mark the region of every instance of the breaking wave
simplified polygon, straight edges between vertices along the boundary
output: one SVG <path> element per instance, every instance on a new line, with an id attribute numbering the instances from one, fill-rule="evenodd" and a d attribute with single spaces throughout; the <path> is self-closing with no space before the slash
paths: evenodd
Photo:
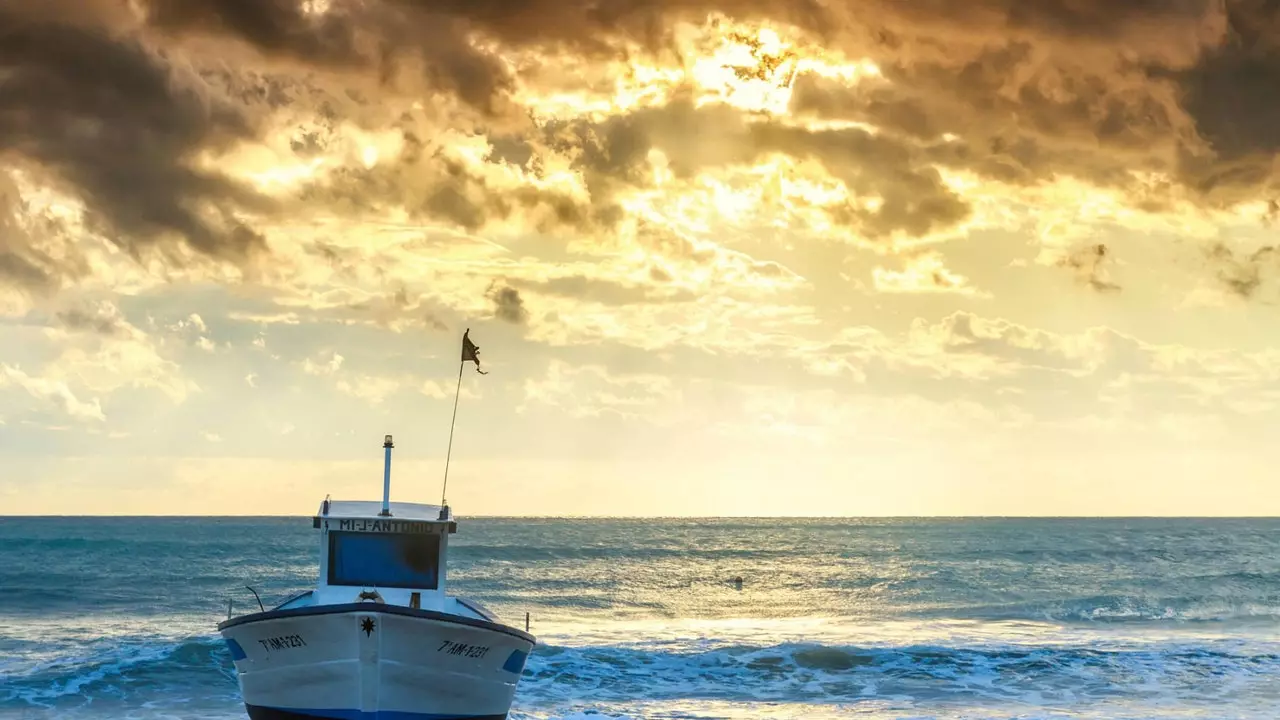
<path id="1" fill-rule="evenodd" d="M 867 698 L 890 697 L 939 702 L 971 702 L 978 699 L 1065 702 L 1120 697 L 1136 691 L 1164 693 L 1171 698 L 1219 693 L 1225 699 L 1243 684 L 1265 684 L 1280 671 L 1280 655 L 1229 646 L 1213 649 L 1174 646 L 1097 649 L 1082 647 L 963 647 L 917 646 L 878 648 L 800 644 L 764 646 L 732 646 L 703 651 L 652 651 L 614 647 L 546 647 L 536 654 L 522 682 L 522 694 L 562 700 L 585 696 L 597 701 L 625 701 L 641 694 L 649 700 L 710 699 L 767 702 L 849 702 Z"/>
<path id="2" fill-rule="evenodd" d="M 0 688 L 0 703 L 19 702 L 38 707 L 53 707 L 68 700 L 86 701 L 92 697 L 146 694 L 183 687 L 210 685 L 210 679 L 221 678 L 228 695 L 237 695 L 233 664 L 221 639 L 191 639 L 172 642 L 104 642 L 76 653 L 52 658 L 22 667 L 13 662 L 1 667 L 8 679 Z"/>
<path id="3" fill-rule="evenodd" d="M 986 645 L 970 646 L 916 645 L 885 647 L 788 643 L 754 645 L 721 643 L 706 638 L 675 645 L 539 646 L 527 665 L 516 707 L 562 706 L 577 703 L 624 703 L 642 698 L 649 702 L 698 700 L 735 702 L 850 703 L 886 698 L 945 704 L 984 701 L 1058 703 L 1105 700 L 1138 693 L 1197 700 L 1226 699 L 1252 686 L 1266 687 L 1280 672 L 1280 655 L 1241 641 L 1189 644 L 1132 645 L 1115 647 Z M 6 666 L 8 679 L 0 693 L 1 706 L 56 709 L 89 704 L 92 698 L 168 698 L 174 702 L 209 701 L 232 707 L 239 701 L 233 668 L 224 644 L 217 638 L 192 638 L 171 642 L 126 642 L 21 667 Z"/>
<path id="4" fill-rule="evenodd" d="M 1019 620 L 1067 623 L 1244 623 L 1274 623 L 1280 621 L 1280 603 L 1236 601 L 1170 597 L 1160 598 L 1118 595 L 1102 595 L 1066 601 L 996 604 L 922 609 L 916 614 L 933 617 L 955 617 L 994 620 Z"/>

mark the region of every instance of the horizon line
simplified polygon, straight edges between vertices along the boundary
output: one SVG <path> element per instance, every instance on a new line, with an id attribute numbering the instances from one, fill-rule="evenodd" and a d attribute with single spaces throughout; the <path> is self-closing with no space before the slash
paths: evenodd
<path id="1" fill-rule="evenodd" d="M 1026 520 L 1124 520 L 1129 519 L 1208 520 L 1257 520 L 1280 519 L 1280 514 L 1272 515 L 1087 515 L 983 515 L 979 514 L 949 515 L 942 514 L 928 515 L 585 515 L 493 515 L 478 514 L 454 516 L 458 519 L 499 520 L 778 520 L 952 520 L 975 519 Z M 33 514 L 0 514 L 0 519 L 30 518 L 35 519 L 311 519 L 315 514 L 239 514 L 235 515 L 159 514 Z"/>

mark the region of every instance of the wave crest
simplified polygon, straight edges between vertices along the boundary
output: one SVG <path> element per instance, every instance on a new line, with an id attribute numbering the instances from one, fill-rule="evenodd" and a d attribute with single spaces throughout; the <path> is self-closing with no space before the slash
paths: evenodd
<path id="1" fill-rule="evenodd" d="M 0 695 L 0 703 L 17 702 L 50 708 L 67 700 L 107 695 L 121 696 L 141 691 L 145 693 L 177 685 L 206 684 L 219 678 L 229 682 L 230 691 L 235 691 L 234 669 L 229 653 L 221 640 L 214 638 L 192 638 L 175 642 L 128 642 L 112 645 L 86 655 L 62 657 L 10 673 L 5 695 Z"/>
<path id="2" fill-rule="evenodd" d="M 1103 700 L 1156 691 L 1168 699 L 1219 696 L 1226 701 L 1236 693 L 1265 690 L 1280 671 L 1280 650 L 1232 641 L 1196 644 L 1136 644 L 1116 647 L 984 645 L 960 647 L 925 645 L 878 647 L 792 643 L 707 647 L 702 640 L 677 645 L 595 646 L 539 645 L 528 662 L 518 695 L 521 704 L 624 703 L 641 698 L 651 702 L 695 700 L 742 702 L 852 702 L 880 698 L 933 702 L 1019 701 L 1034 697 L 1036 703 L 1073 703 L 1085 700 Z M 91 697 L 149 697 L 179 693 L 238 701 L 233 667 L 225 647 L 217 638 L 191 638 L 175 642 L 122 644 L 84 657 L 66 657 L 11 674 L 1 705 L 53 708 L 83 704 Z M 1211 688 L 1203 680 L 1215 677 Z"/>

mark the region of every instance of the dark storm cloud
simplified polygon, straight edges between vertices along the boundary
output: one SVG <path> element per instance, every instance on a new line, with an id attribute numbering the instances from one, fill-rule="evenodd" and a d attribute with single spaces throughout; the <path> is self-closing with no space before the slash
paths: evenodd
<path id="1" fill-rule="evenodd" d="M 421 49 L 441 38 L 429 30 L 442 27 L 454 36 L 475 33 L 509 47 L 556 47 L 596 56 L 622 54 L 621 39 L 653 51 L 670 47 L 675 21 L 703 22 L 714 13 L 747 22 L 765 20 L 794 25 L 832 43 L 873 40 L 884 49 L 946 49 L 928 41 L 940 35 L 981 43 L 1004 37 L 1048 39 L 1102 45 L 1126 43 L 1129 50 L 1151 53 L 1187 52 L 1181 34 L 1195 40 L 1205 32 L 1195 28 L 1213 16 L 1215 3 L 1210 0 L 1136 0 L 1120 3 L 1103 0 L 972 0 L 962 3 L 940 0 L 906 3 L 872 0 L 844 5 L 811 0 L 611 0 L 328 0 L 324 13 L 309 12 L 299 0 L 144 0 L 151 25 L 165 30 L 197 34 L 219 33 L 239 38 L 268 53 L 316 63 L 353 66 L 374 65 L 388 54 Z"/>
<path id="2" fill-rule="evenodd" d="M 885 82 L 871 80 L 853 89 L 813 75 L 801 75 L 796 82 L 791 104 L 799 114 L 866 122 L 917 147 L 921 162 L 973 172 L 994 180 L 1023 186 L 1050 181 L 1059 176 L 1073 176 L 1091 183 L 1138 193 L 1142 188 L 1133 171 L 1176 173 L 1181 149 L 1194 141 L 1190 120 L 1178 117 L 1167 96 L 1122 84 L 1116 87 L 1101 77 L 1076 69 L 1031 66 L 1029 46 L 988 50 L 960 67 L 922 63 L 906 67 L 884 67 Z"/>
<path id="3" fill-rule="evenodd" d="M 67 267 L 67 263 L 41 250 L 5 238 L 5 228 L 0 223 L 0 286 L 14 288 L 29 296 L 38 296 L 47 294 L 58 289 L 64 280 L 77 274 L 76 269 Z"/>
<path id="4" fill-rule="evenodd" d="M 380 93 L 425 89 L 454 97 L 506 134 L 491 158 L 535 170 L 541 148 L 573 155 L 591 193 L 588 199 L 530 186 L 497 187 L 489 176 L 439 153 L 422 126 L 406 130 L 406 156 L 367 171 L 344 169 L 327 186 L 310 188 L 309 199 L 349 210 L 392 203 L 472 229 L 517 216 L 537 229 L 607 230 L 619 219 L 616 191 L 650 182 L 642 169 L 649 148 L 664 150 L 678 175 L 782 152 L 819 161 L 855 193 L 884 199 L 874 211 L 859 205 L 829 208 L 832 217 L 870 237 L 926 234 L 954 226 L 969 215 L 969 207 L 941 181 L 936 165 L 1030 185 L 1066 175 L 1128 190 L 1142 206 L 1158 209 L 1168 197 L 1134 180 L 1133 171 L 1163 172 L 1211 206 L 1271 193 L 1280 133 L 1280 28 L 1275 3 L 1264 0 L 995 0 L 837 3 L 729 0 L 329 0 L 326 12 L 311 12 L 296 0 L 141 0 L 136 18 L 126 3 L 107 0 L 0 0 L 0 156 L 28 161 L 85 201 L 95 225 L 131 252 L 180 237 L 205 255 L 240 262 L 265 246 L 260 234 L 234 220 L 233 210 L 269 210 L 255 193 L 194 161 L 204 153 L 259 139 L 253 106 L 276 110 L 301 102 L 332 124 L 343 112 L 273 78 L 243 79 L 260 68 L 223 53 L 229 42 L 254 49 L 281 75 L 337 78 L 356 107 L 377 108 Z M 826 46 L 875 61 L 889 81 L 845 88 L 811 76 L 796 79 L 794 108 L 813 115 L 864 120 L 884 130 L 808 130 L 678 98 L 669 105 L 595 123 L 567 122 L 536 132 L 512 101 L 513 71 L 498 54 L 513 47 L 556 49 L 599 58 L 671 50 L 675 20 L 703 21 L 714 11 L 745 22 L 766 19 L 803 28 Z M 37 286 L 51 270 L 32 247 L 7 240 L 0 263 L 7 275 Z M 307 130 L 295 139 L 299 154 L 323 148 L 322 137 Z"/>
<path id="5" fill-rule="evenodd" d="M 650 149 L 662 149 L 675 176 L 688 178 L 707 168 L 755 162 L 773 152 L 817 161 L 858 196 L 880 198 L 882 203 L 874 210 L 852 205 L 830 208 L 833 219 L 875 239 L 899 233 L 921 235 L 953 226 L 969 215 L 969 207 L 944 184 L 922 148 L 899 139 L 856 128 L 814 131 L 770 121 L 749 121 L 748 115 L 726 106 L 708 105 L 697 108 L 689 99 L 681 99 L 659 108 L 644 109 L 597 124 L 579 123 L 551 127 L 551 146 L 580 144 L 582 151 L 577 162 L 593 198 L 607 197 L 620 185 L 642 185 L 647 182 L 644 163 Z"/>
<path id="6" fill-rule="evenodd" d="M 522 326 L 529 318 L 529 313 L 519 292 L 516 288 L 505 285 L 500 285 L 495 282 L 487 290 L 486 295 L 492 304 L 495 317 L 506 322 Z"/>
<path id="7" fill-rule="evenodd" d="M 1065 175 L 1132 192 L 1136 203 L 1158 210 L 1170 197 L 1135 180 L 1134 170 L 1168 174 L 1206 207 L 1219 207 L 1273 193 L 1277 183 L 1273 164 L 1280 142 L 1280 22 L 1275 3 L 1262 0 L 1139 2 L 976 0 L 972 2 L 879 3 L 847 26 L 882 70 L 888 83 L 871 81 L 852 89 L 812 76 L 797 78 L 792 107 L 810 115 L 861 120 L 920 142 L 934 142 L 948 132 L 954 141 L 930 149 L 939 164 L 969 169 L 994 179 L 1026 185 Z"/>
<path id="8" fill-rule="evenodd" d="M 530 224 L 543 231 L 563 226 L 585 228 L 590 224 L 589 211 L 569 196 L 522 185 L 513 189 L 493 188 L 487 179 L 474 173 L 458 160 L 439 157 L 435 181 L 422 199 L 422 206 L 430 215 L 450 220 L 467 230 L 479 230 L 494 220 L 505 220 L 522 211 L 532 211 L 535 215 L 528 217 Z"/>
<path id="9" fill-rule="evenodd" d="M 193 168 L 193 157 L 203 149 L 221 147 L 251 136 L 251 128 L 239 114 L 200 92 L 198 85 L 170 70 L 163 58 L 134 38 L 70 22 L 63 24 L 21 12 L 17 3 L 0 4 L 0 156 L 31 161 L 86 203 L 89 222 L 130 252 L 167 237 L 184 237 L 195 249 L 210 256 L 241 262 L 263 245 L 260 236 L 230 219 L 230 207 L 256 205 L 258 199 L 250 192 L 214 172 Z"/>
<path id="10" fill-rule="evenodd" d="M 357 46 L 355 18 L 348 11 L 348 3 L 337 2 L 331 12 L 316 16 L 305 12 L 300 0 L 199 0 L 151 0 L 145 3 L 148 11 L 147 20 L 151 26 L 164 31 L 237 36 L 268 54 L 293 57 L 304 62 L 339 66 L 364 64 L 369 59 Z"/>
<path id="11" fill-rule="evenodd" d="M 1280 6 L 1273 0 L 1237 0 L 1226 5 L 1229 30 L 1224 42 L 1208 51 L 1201 61 L 1179 76 L 1185 95 L 1185 107 L 1195 120 L 1202 136 L 1222 155 L 1229 158 L 1256 152 L 1272 154 L 1280 150 L 1280 95 L 1275 91 L 1280 85 Z"/>
<path id="12" fill-rule="evenodd" d="M 1280 54 L 1280 7 L 1272 0 L 1239 0 L 1226 4 L 1229 27 L 1224 41 L 1210 49 L 1198 63 L 1184 70 L 1169 74 L 1178 84 L 1184 109 L 1193 120 L 1199 136 L 1210 145 L 1211 154 L 1188 155 L 1181 169 L 1180 181 L 1222 204 L 1257 199 L 1259 195 L 1275 194 L 1280 187 L 1275 161 L 1280 148 Z"/>
<path id="13" fill-rule="evenodd" d="M 938 171 L 928 164 L 926 156 L 915 147 L 859 128 L 813 131 L 774 125 L 754 125 L 752 136 L 761 151 L 776 151 L 820 162 L 851 191 L 862 197 L 878 196 L 882 202 L 875 210 L 849 205 L 836 213 L 834 218 L 858 228 L 869 237 L 887 236 L 897 232 L 918 236 L 949 228 L 969 216 L 970 207 L 944 184 Z"/>
<path id="14" fill-rule="evenodd" d="M 926 64 L 883 69 L 888 82 L 870 81 L 853 89 L 812 75 L 799 76 L 791 103 L 800 114 L 864 121 L 919 144 L 932 162 L 976 172 L 1007 183 L 1029 184 L 1051 180 L 1056 175 L 1073 175 L 1102 185 L 1123 187 L 1134 182 L 1131 170 L 1173 171 L 1180 139 L 1190 137 L 1189 122 L 1179 123 L 1161 97 L 1127 86 L 1113 87 L 1103 78 L 1076 70 L 1031 66 L 1029 46 L 989 50 L 961 66 Z"/>
<path id="15" fill-rule="evenodd" d="M 487 116 L 511 120 L 521 115 L 509 102 L 515 82 L 510 71 L 491 46 L 482 49 L 471 38 L 497 42 L 503 48 L 535 47 L 560 49 L 596 57 L 624 57 L 634 51 L 619 45 L 624 40 L 654 52 L 672 47 L 674 21 L 681 19 L 702 22 L 713 12 L 726 11 L 741 20 L 768 18 L 788 22 L 815 32 L 831 27 L 829 12 L 816 0 L 779 3 L 768 0 L 748 0 L 727 5 L 721 0 L 681 0 L 677 2 L 624 1 L 607 3 L 561 2 L 557 0 L 330 0 L 324 13 L 309 12 L 299 0 L 144 0 L 149 28 L 173 37 L 238 39 L 269 57 L 318 68 L 368 74 L 384 86 L 415 82 L 453 96 Z"/>
<path id="16" fill-rule="evenodd" d="M 1219 206 L 1256 196 L 1275 185 L 1271 161 L 1280 147 L 1280 87 L 1280 24 L 1274 3 L 1263 0 L 994 0 L 902 2 L 871 0 L 856 4 L 637 0 L 612 3 L 402 1 L 398 5 L 464 19 L 466 25 L 511 45 L 554 45 L 586 52 L 611 52 L 610 39 L 627 38 L 653 49 L 662 46 L 674 19 L 700 19 L 713 10 L 744 20 L 763 18 L 796 25 L 854 57 L 869 57 L 883 69 L 888 84 L 822 89 L 815 78 L 798 80 L 796 108 L 819 114 L 851 116 L 877 125 L 903 141 L 898 148 L 882 135 L 871 140 L 847 131 L 814 134 L 766 127 L 745 140 L 764 150 L 844 156 L 833 172 L 856 186 L 885 183 L 886 204 L 877 217 L 856 218 L 869 233 L 924 232 L 958 222 L 968 211 L 925 169 L 933 163 L 1023 185 L 1067 175 L 1132 192 L 1135 203 L 1154 210 L 1170 202 L 1168 196 L 1136 181 L 1134 171 L 1164 173 L 1195 192 L 1205 206 Z M 669 127 L 643 132 L 643 122 L 596 128 L 586 147 L 586 163 L 596 175 L 593 192 L 621 178 L 630 181 L 647 145 L 675 145 L 677 155 L 716 165 L 744 152 L 692 112 L 668 112 Z M 689 148 L 700 141 L 712 148 Z"/>
<path id="17" fill-rule="evenodd" d="M 300 66 L 367 74 L 383 86 L 406 80 L 452 95 L 484 114 L 493 117 L 509 109 L 505 100 L 514 86 L 512 76 L 495 53 L 479 50 L 469 42 L 469 30 L 457 13 L 441 12 L 403 2 L 353 2 L 349 0 L 332 0 L 324 13 L 309 13 L 298 0 L 207 0 L 197 3 L 186 0 L 151 0 L 147 3 L 149 27 L 172 36 L 235 38 L 273 58 L 291 61 Z"/>
<path id="18" fill-rule="evenodd" d="M 26 252 L 19 252 L 17 248 L 9 245 L 6 241 L 0 240 L 0 278 L 7 284 L 12 284 L 28 291 L 41 291 L 52 288 L 55 277 L 48 267 L 52 259 L 45 256 L 32 257 Z"/>
<path id="19" fill-rule="evenodd" d="M 891 0 L 873 0 L 858 12 L 868 24 L 882 31 L 907 35 L 915 32 L 931 35 L 946 31 L 954 37 L 984 40 L 993 35 L 1028 37 L 1077 44 L 1109 45 L 1119 41 L 1127 42 L 1134 51 L 1167 51 L 1178 46 L 1179 33 L 1170 34 L 1170 30 L 1198 30 L 1192 26 L 1205 23 L 1216 11 L 1217 0 L 1128 0 L 1122 3 L 1109 0 L 971 0 L 961 3 L 944 0 L 928 0 L 912 3 L 898 3 Z"/>
<path id="20" fill-rule="evenodd" d="M 745 21 L 767 19 L 790 23 L 816 32 L 830 26 L 831 12 L 820 0 L 790 0 L 784 3 L 773 0 L 613 0 L 606 2 L 585 0 L 386 0 L 380 6 L 401 11 L 399 19 L 415 32 L 432 25 L 455 23 L 454 29 L 477 32 L 508 47 L 545 46 L 558 47 L 596 56 L 618 56 L 621 51 L 615 41 L 623 39 L 652 50 L 668 48 L 675 20 L 702 22 L 712 13 L 721 12 Z M 345 7 L 362 4 L 334 2 Z"/>

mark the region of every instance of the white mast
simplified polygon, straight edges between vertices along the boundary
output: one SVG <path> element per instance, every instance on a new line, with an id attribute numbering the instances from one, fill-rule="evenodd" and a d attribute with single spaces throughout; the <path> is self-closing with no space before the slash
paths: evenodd
<path id="1" fill-rule="evenodd" d="M 389 434 L 385 436 L 383 448 L 385 453 L 384 466 L 384 487 L 381 516 L 387 517 L 391 516 L 389 505 L 391 457 L 393 445 L 393 436 Z"/>

